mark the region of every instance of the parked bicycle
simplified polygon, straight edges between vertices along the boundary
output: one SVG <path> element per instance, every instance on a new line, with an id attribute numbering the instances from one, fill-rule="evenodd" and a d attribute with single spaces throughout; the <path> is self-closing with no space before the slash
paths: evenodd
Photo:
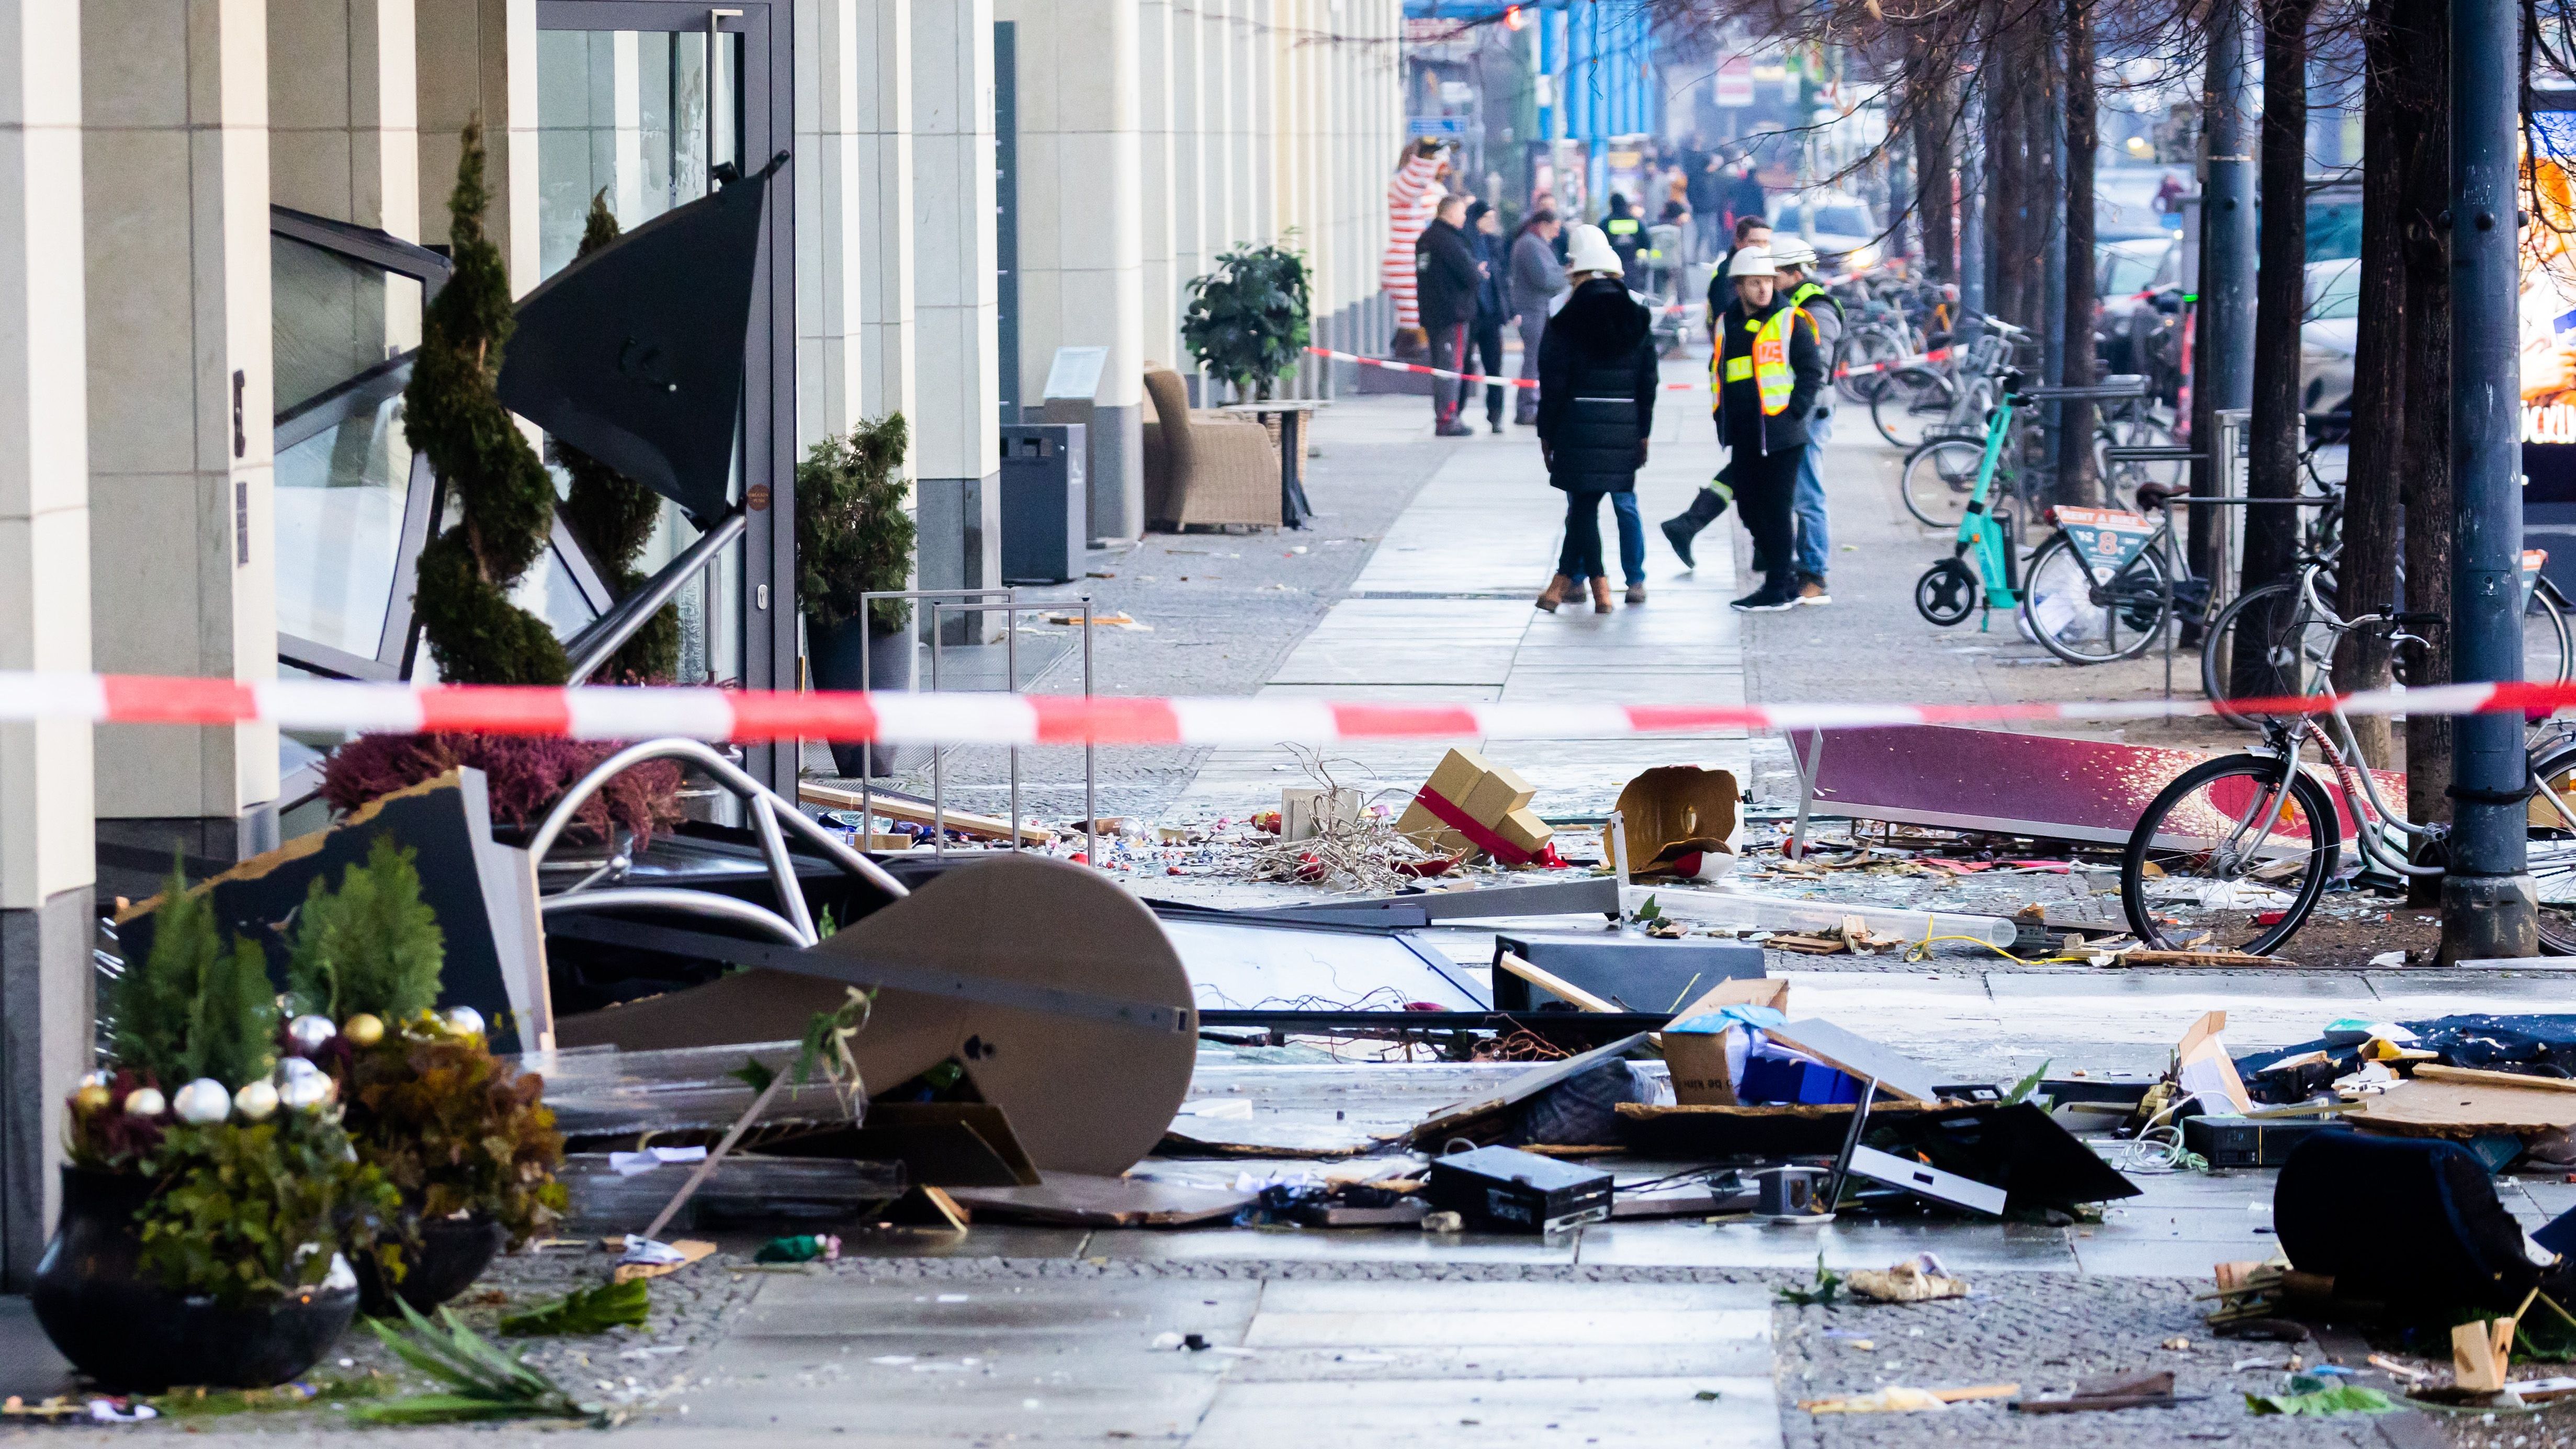
<path id="1" fill-rule="evenodd" d="M 2337 876 L 2346 821 L 2361 860 L 2358 883 L 2396 893 L 2411 879 L 2443 875 L 2447 826 L 2416 823 L 2389 805 L 2374 774 L 2359 765 L 2360 751 L 2340 702 L 2328 703 L 2331 734 L 2315 715 L 2261 718 L 2262 744 L 2195 766 L 2165 787 L 2142 813 L 2122 855 L 2121 892 L 2130 930 L 2149 947 L 2270 953 L 2296 933 Z M 2538 890 L 2540 944 L 2554 954 L 2576 953 L 2576 737 L 2554 728 L 2540 732 L 2527 749 L 2533 793 L 2527 810 L 2529 867 Z M 2390 613 L 2373 613 L 2345 620 L 2323 601 L 2313 567 L 2299 575 L 2300 605 L 2332 641 L 2365 628 L 2383 634 L 2400 654 L 2428 645 Z M 2313 693 L 2333 697 L 2331 643 L 2319 653 Z"/>
<path id="2" fill-rule="evenodd" d="M 2112 507 L 2130 505 L 2149 486 L 2176 493 L 2184 486 L 2184 463 L 2129 455 L 2136 449 L 2175 447 L 2172 429 L 2148 397 L 2145 377 L 2113 376 L 2097 387 L 2049 392 L 2046 396 L 2089 398 L 2095 402 L 2093 447 L 2096 472 Z M 1936 435 L 1910 451 L 1900 474 L 1900 496 L 1909 513 L 1932 528 L 1955 528 L 1982 460 L 1982 439 Z M 2015 471 L 2034 480 L 2054 476 L 2054 459 L 2033 462 L 2039 435 L 2024 413 L 2006 456 L 2022 465 Z"/>

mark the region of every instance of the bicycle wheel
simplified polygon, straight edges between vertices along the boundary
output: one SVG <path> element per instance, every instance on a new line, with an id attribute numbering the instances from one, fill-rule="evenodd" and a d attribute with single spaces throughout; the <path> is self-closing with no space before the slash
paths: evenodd
<path id="1" fill-rule="evenodd" d="M 2202 643 L 2202 686 L 2221 718 L 2249 729 L 2260 719 L 2226 707 L 2232 699 L 2314 694 L 2334 649 L 2334 634 L 2305 608 L 2295 581 L 2283 580 L 2258 588 L 2231 601 L 2212 624 Z M 2320 579 L 2320 591 L 2331 590 L 2331 580 Z M 2239 660 L 2250 648 L 2254 656 Z"/>
<path id="2" fill-rule="evenodd" d="M 1869 404 L 1873 425 L 1890 444 L 1910 450 L 1922 442 L 1927 433 L 1945 424 L 1957 395 L 1950 379 L 1927 368 L 1902 368 L 1888 374 L 1887 384 Z"/>
<path id="3" fill-rule="evenodd" d="M 2025 575 L 2021 613 L 2027 632 L 2053 655 L 2073 665 L 2115 662 L 2141 654 L 2159 637 L 2169 616 L 2167 570 L 2158 551 L 2147 548 L 2109 579 L 2097 578 L 2062 533 L 2052 536 L 2034 556 Z"/>
<path id="4" fill-rule="evenodd" d="M 2334 873 L 2339 853 L 2338 815 L 2323 786 L 2304 772 L 2289 773 L 2284 797 L 2286 763 L 2276 757 L 2246 754 L 2205 761 L 2171 782 L 2143 812 L 2124 853 L 2121 882 L 2124 909 L 2133 933 L 2150 948 L 2232 950 L 2263 955 L 2287 939 L 2302 925 Z"/>
<path id="5" fill-rule="evenodd" d="M 2533 762 L 2532 772 L 2535 795 L 2527 810 L 2527 861 L 2537 889 L 2539 938 L 2544 950 L 2553 954 L 2576 954 L 2576 741 L 2563 741 Z"/>
<path id="6" fill-rule="evenodd" d="M 2570 679 L 2571 651 L 2570 628 L 2564 613 L 2546 593 L 2535 590 L 2526 606 L 2523 622 L 2523 679 L 2530 682 L 2565 683 Z"/>
<path id="7" fill-rule="evenodd" d="M 1903 340 L 1894 330 L 1870 328 L 1854 332 L 1847 337 L 1843 353 L 1845 372 L 1837 381 L 1838 390 L 1855 405 L 1871 404 L 1887 387 L 1892 366 L 1908 355 Z"/>
<path id="8" fill-rule="evenodd" d="M 1938 439 L 1916 448 L 1907 458 L 1900 480 L 1901 496 L 1907 511 L 1924 524 L 1943 531 L 1956 529 L 1972 496 L 1984 454 L 1984 445 L 1958 439 Z"/>

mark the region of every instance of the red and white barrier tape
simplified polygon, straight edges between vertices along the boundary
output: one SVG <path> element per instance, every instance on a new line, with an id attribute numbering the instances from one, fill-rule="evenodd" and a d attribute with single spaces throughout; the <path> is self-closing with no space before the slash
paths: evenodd
<path id="1" fill-rule="evenodd" d="M 1480 384 L 1536 389 L 1539 385 L 1536 380 L 1462 372 L 1309 346 L 1306 350 L 1313 355 L 1386 370 L 1460 381 L 1471 385 Z M 1840 369 L 1837 378 L 1865 375 L 1942 360 L 1948 355 L 1945 349 L 1926 354 Z M 1707 392 L 1705 378 L 1686 382 L 1663 384 L 1662 390 L 1668 392 Z"/>
<path id="2" fill-rule="evenodd" d="M 2046 720 L 2127 720 L 2211 714 L 2206 700 L 1973 705 L 1845 704 L 1779 705 L 1383 704 L 1284 698 L 1054 697 L 975 693 L 762 692 L 703 688 L 430 686 L 302 680 L 256 683 L 178 677 L 0 672 L 0 722 L 49 720 L 204 725 L 256 722 L 314 731 L 448 731 L 595 739 L 677 736 L 746 742 L 798 739 L 987 745 L 1172 744 L 1240 746 L 1409 738 L 1547 739 L 1698 734 L 1737 729 L 1780 731 L 1913 724 L 1964 724 Z M 2348 713 L 2373 715 L 2547 711 L 2576 704 L 2576 684 L 2452 684 L 2344 696 Z M 2286 714 L 2323 711 L 2328 699 L 2241 701 L 2241 713 Z"/>

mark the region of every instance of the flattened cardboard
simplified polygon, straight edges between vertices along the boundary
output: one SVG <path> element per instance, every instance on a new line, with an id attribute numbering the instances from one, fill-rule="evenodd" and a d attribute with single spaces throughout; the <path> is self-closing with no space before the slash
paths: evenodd
<path id="1" fill-rule="evenodd" d="M 2420 1078 L 2393 1084 L 2386 1091 L 2363 1098 L 2357 1110 L 2345 1116 L 2345 1121 L 2369 1130 L 2408 1136 L 2465 1139 L 2501 1134 L 2521 1134 L 2576 1127 L 2576 1094 L 2553 1086 L 2528 1087 Z"/>
<path id="2" fill-rule="evenodd" d="M 1668 874 L 1683 855 L 1725 850 L 1736 829 L 1741 792 L 1735 776 L 1729 771 L 1683 765 L 1658 767 L 1643 772 L 1625 785 L 1614 807 L 1620 812 L 1632 876 Z"/>
<path id="3" fill-rule="evenodd" d="M 2186 1032 L 2175 1049 L 2177 1079 L 2185 1092 L 2224 1098 L 2239 1116 L 2251 1112 L 2254 1106 L 2221 1039 L 2227 1019 L 2223 1009 L 2205 1013 Z"/>
<path id="4" fill-rule="evenodd" d="M 1925 1103 L 1939 1099 L 1931 1069 L 1898 1053 L 1819 1019 L 1806 1019 L 1765 1030 L 1773 1042 L 1802 1052 L 1861 1080 L 1877 1079 L 1882 1094 Z"/>
<path id="5" fill-rule="evenodd" d="M 1728 1067 L 1724 1031 L 1685 1030 L 1668 1027 L 1660 1036 L 1676 1102 L 1683 1105 L 1734 1106 L 1737 1101 Z"/>
<path id="6" fill-rule="evenodd" d="M 435 913 L 445 944 L 440 1006 L 466 1005 L 483 1014 L 492 1050 L 504 1054 L 544 1048 L 552 1027 L 534 867 L 525 851 L 494 842 L 483 772 L 462 767 L 372 801 L 325 830 L 299 837 L 191 887 L 190 895 L 210 897 L 220 926 L 263 945 L 273 978 L 283 985 L 286 945 L 280 932 L 318 878 L 334 889 L 350 866 L 363 863 L 379 835 L 414 851 L 424 903 Z M 119 911 L 116 921 L 121 948 L 130 960 L 149 952 L 160 895 Z"/>
<path id="7" fill-rule="evenodd" d="M 1676 1012 L 1676 1019 L 1682 1020 L 1732 1005 L 1759 1006 L 1786 1012 L 1790 982 L 1785 979 L 1754 977 L 1723 981 Z"/>
<path id="8" fill-rule="evenodd" d="M 774 1153 L 822 1153 L 871 1160 L 904 1162 L 910 1181 L 935 1188 L 1033 1185 L 1041 1176 L 1012 1131 L 1003 1109 L 992 1103 L 870 1103 L 861 1126 L 799 1137 L 786 1146 L 768 1149 Z"/>

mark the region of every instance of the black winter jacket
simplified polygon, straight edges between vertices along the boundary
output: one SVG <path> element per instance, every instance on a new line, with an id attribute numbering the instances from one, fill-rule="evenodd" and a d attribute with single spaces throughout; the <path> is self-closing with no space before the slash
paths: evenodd
<path id="1" fill-rule="evenodd" d="M 1632 297 L 1618 278 L 1597 277 L 1575 288 L 1545 328 L 1540 349 L 1537 430 L 1549 456 L 1551 486 L 1572 491 L 1632 492 L 1651 427 L 1658 386 L 1657 361 L 1649 311 Z"/>
<path id="2" fill-rule="evenodd" d="M 1789 362 L 1795 381 L 1787 407 L 1778 414 L 1764 414 L 1760 408 L 1757 383 L 1751 378 L 1720 384 L 1715 409 L 1719 440 L 1731 448 L 1757 442 L 1753 429 L 1759 428 L 1757 452 L 1766 455 L 1808 443 L 1807 420 L 1826 384 L 1826 366 L 1814 324 L 1801 316 L 1790 325 Z M 1788 306 L 1784 296 L 1776 292 L 1770 306 L 1749 316 L 1740 298 L 1729 303 L 1721 315 L 1724 352 L 1729 359 L 1751 355 L 1754 328 Z"/>
<path id="3" fill-rule="evenodd" d="M 1435 218 L 1422 232 L 1417 240 L 1418 306 L 1422 325 L 1427 329 L 1453 327 L 1473 322 L 1476 311 L 1476 295 L 1481 278 L 1475 253 L 1465 234 L 1458 228 Z"/>

